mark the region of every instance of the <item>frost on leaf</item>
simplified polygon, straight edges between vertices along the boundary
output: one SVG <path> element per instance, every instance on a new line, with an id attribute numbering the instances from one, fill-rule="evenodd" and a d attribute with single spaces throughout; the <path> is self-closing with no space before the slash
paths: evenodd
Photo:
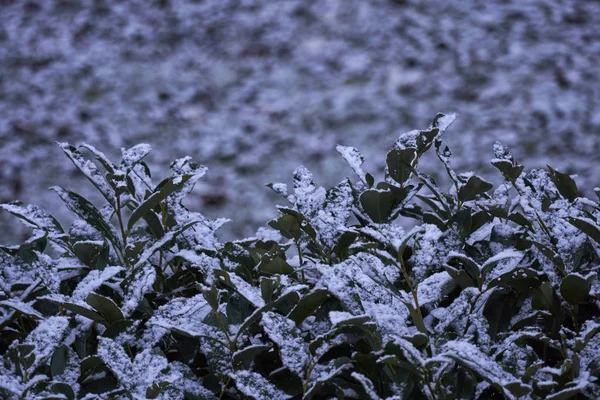
<path id="1" fill-rule="evenodd" d="M 352 169 L 363 182 L 366 182 L 365 173 L 362 169 L 362 165 L 364 162 L 364 158 L 357 148 L 354 147 L 338 145 L 336 149 L 342 156 Z"/>
<path id="2" fill-rule="evenodd" d="M 451 292 L 454 287 L 456 286 L 448 273 L 444 271 L 442 272 L 436 273 L 430 276 L 418 284 L 417 291 L 417 296 L 420 306 L 435 306 L 436 303 L 441 302 L 446 295 Z"/>
<path id="3" fill-rule="evenodd" d="M 230 373 L 230 377 L 234 380 L 237 388 L 242 394 L 250 398 L 258 400 L 269 399 L 273 400 L 278 399 L 289 399 L 292 397 L 283 392 L 261 375 L 255 372 L 244 370 L 239 370 L 234 372 Z"/>
<path id="4" fill-rule="evenodd" d="M 158 308 L 148 322 L 149 329 L 147 329 L 144 337 L 146 341 L 153 344 L 159 341 L 163 335 L 173 328 L 192 336 L 203 336 L 214 337 L 217 339 L 225 340 L 224 336 L 217 328 L 204 324 L 203 321 L 211 310 L 210 307 L 202 295 L 197 295 L 190 298 L 177 298 L 173 299 L 166 304 Z"/>
<path id="5" fill-rule="evenodd" d="M 35 355 L 35 360 L 28 369 L 28 374 L 32 374 L 39 365 L 47 360 L 47 358 L 51 356 L 54 351 L 62 342 L 67 333 L 69 326 L 69 317 L 53 316 L 41 321 L 37 327 L 28 335 L 26 340 L 22 343 L 35 346 L 35 350 L 33 352 Z"/>
<path id="6" fill-rule="evenodd" d="M 507 398 L 512 399 L 516 398 L 505 386 L 509 384 L 522 384 L 519 380 L 501 368 L 498 363 L 491 359 L 486 355 L 476 346 L 468 342 L 455 340 L 447 342 L 440 351 L 442 357 L 446 357 L 457 362 L 477 374 L 500 390 Z"/>
<path id="7" fill-rule="evenodd" d="M 328 249 L 333 249 L 339 237 L 344 231 L 351 214 L 353 202 L 352 189 L 348 180 L 345 180 L 327 192 L 324 207 L 318 211 L 315 218 L 311 220 L 313 226 L 319 231 L 322 242 L 326 245 Z"/>
<path id="8" fill-rule="evenodd" d="M 177 368 L 173 368 L 170 364 L 167 359 L 159 350 L 150 348 L 144 349 L 134 357 L 133 362 L 120 344 L 108 338 L 99 337 L 98 354 L 115 375 L 124 389 L 125 389 L 135 397 L 142 399 L 146 398 L 147 390 L 155 384 L 161 384 L 168 387 L 182 379 L 182 372 Z"/>
<path id="9" fill-rule="evenodd" d="M 286 317 L 274 312 L 269 311 L 262 314 L 261 325 L 270 339 L 278 345 L 280 352 L 282 363 L 291 371 L 302 377 L 304 376 L 304 371 L 309 360 L 309 354 L 300 332 L 296 327 L 294 322 Z"/>
<path id="10" fill-rule="evenodd" d="M 262 297 L 261 293 L 260 288 L 251 285 L 234 273 L 230 271 L 229 275 L 231 283 L 235 286 L 236 291 L 240 294 L 255 306 L 255 307 L 260 308 L 264 306 L 265 302 Z"/>
<path id="11" fill-rule="evenodd" d="M 84 158 L 80 152 L 73 146 L 68 143 L 57 143 L 67 156 L 73 163 L 94 185 L 99 190 L 109 203 L 113 203 L 115 195 L 114 190 L 109 184 L 93 162 Z"/>
<path id="12" fill-rule="evenodd" d="M 128 283 L 124 289 L 125 293 L 123 305 L 121 309 L 125 317 L 130 316 L 137 307 L 143 296 L 147 293 L 152 290 L 156 277 L 156 271 L 152 265 L 147 264 L 138 269 L 134 279 L 129 279 Z"/>
<path id="13" fill-rule="evenodd" d="M 312 215 L 315 211 L 321 207 L 325 200 L 326 193 L 325 189 L 321 187 L 317 188 L 314 183 L 314 178 L 312 173 L 305 167 L 301 166 L 296 169 L 294 173 L 294 201 L 299 211 L 306 215 Z"/>
<path id="14" fill-rule="evenodd" d="M 91 270 L 86 276 L 77 286 L 71 297 L 74 302 L 82 301 L 92 292 L 123 270 L 122 267 L 111 266 L 101 270 Z"/>
<path id="15" fill-rule="evenodd" d="M 25 206 L 20 202 L 16 201 L 9 203 L 0 205 L 0 208 L 18 217 L 22 223 L 29 227 L 40 229 L 48 232 L 53 235 L 59 235 L 63 233 L 63 230 L 57 220 L 46 212 L 44 209 L 34 205 L 29 205 Z"/>
<path id="16" fill-rule="evenodd" d="M 146 155 L 150 153 L 151 149 L 151 145 L 142 143 L 143 144 L 138 144 L 129 149 L 121 148 L 122 158 L 122 165 L 127 168 L 131 168 L 135 164 L 140 162 Z"/>
<path id="17" fill-rule="evenodd" d="M 399 297 L 392 295 L 387 288 L 365 273 L 363 269 L 367 270 L 371 268 L 369 261 L 375 264 L 382 262 L 375 257 L 363 255 L 361 257 L 353 256 L 341 263 L 331 266 L 319 265 L 318 268 L 322 275 L 320 284 L 325 287 L 342 302 L 348 311 L 355 315 L 368 314 L 376 324 L 379 331 L 385 340 L 390 340 L 407 331 L 408 311 L 406 307 Z"/>

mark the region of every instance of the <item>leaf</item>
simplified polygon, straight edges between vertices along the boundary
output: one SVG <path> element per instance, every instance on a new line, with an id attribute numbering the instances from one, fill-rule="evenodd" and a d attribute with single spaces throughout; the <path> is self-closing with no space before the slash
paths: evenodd
<path id="1" fill-rule="evenodd" d="M 67 143 L 56 142 L 57 144 L 72 162 L 101 193 L 110 204 L 114 205 L 115 199 L 115 194 L 114 190 L 99 171 L 94 163 L 84 158 L 80 152 L 73 146 Z"/>
<path id="2" fill-rule="evenodd" d="M 51 374 L 53 378 L 60 376 L 65 370 L 67 362 L 67 353 L 68 347 L 63 344 L 56 348 L 52 356 L 50 364 Z"/>
<path id="3" fill-rule="evenodd" d="M 463 202 L 475 199 L 479 195 L 483 194 L 493 188 L 493 185 L 490 183 L 477 176 L 471 176 L 468 180 L 466 184 L 459 188 L 458 195 L 458 199 Z"/>
<path id="4" fill-rule="evenodd" d="M 56 394 L 61 394 L 65 396 L 69 400 L 74 400 L 75 398 L 75 394 L 71 386 L 65 383 L 59 382 L 55 383 L 53 383 L 51 387 L 51 391 Z"/>
<path id="5" fill-rule="evenodd" d="M 560 292 L 563 298 L 570 304 L 574 306 L 582 302 L 586 299 L 590 292 L 591 288 L 591 284 L 584 278 L 579 275 L 574 274 L 570 274 L 564 278 L 560 286 Z"/>
<path id="6" fill-rule="evenodd" d="M 510 161 L 506 160 L 495 159 L 491 161 L 491 164 L 499 170 L 505 178 L 510 181 L 514 181 L 520 176 L 523 171 L 524 167 L 523 165 L 517 165 Z"/>
<path id="7" fill-rule="evenodd" d="M 287 263 L 287 261 L 280 257 L 274 257 L 274 258 L 265 262 L 260 263 L 257 268 L 261 272 L 270 275 L 280 274 L 285 275 L 294 274 L 294 268 Z"/>
<path id="8" fill-rule="evenodd" d="M 297 325 L 304 321 L 308 316 L 313 314 L 329 297 L 329 292 L 325 289 L 315 289 L 301 299 L 288 315 L 288 318 L 294 321 Z"/>
<path id="9" fill-rule="evenodd" d="M 229 375 L 234 381 L 237 388 L 244 396 L 244 398 L 250 398 L 258 400 L 269 399 L 275 400 L 276 399 L 286 400 L 292 397 L 283 392 L 261 375 L 255 372 L 243 370 L 239 370 L 230 373 Z"/>
<path id="10" fill-rule="evenodd" d="M 488 284 L 487 289 L 499 286 L 506 286 L 518 291 L 525 293 L 540 286 L 541 282 L 538 277 L 538 272 L 534 270 L 526 268 L 517 268 L 503 274 L 499 277 L 494 279 Z"/>
<path id="11" fill-rule="evenodd" d="M 467 208 L 463 208 L 451 217 L 448 222 L 448 226 L 452 226 L 455 225 L 458 236 L 462 239 L 467 237 L 471 231 L 472 219 L 471 214 L 471 210 Z"/>
<path id="12" fill-rule="evenodd" d="M 0 205 L 1 208 L 17 217 L 27 226 L 40 229 L 55 234 L 60 234 L 65 233 L 57 220 L 41 208 L 34 205 L 30 205 L 24 206 L 22 202 L 15 201 L 13 202 Z"/>
<path id="13" fill-rule="evenodd" d="M 297 240 L 301 238 L 302 233 L 300 224 L 297 219 L 297 218 L 289 214 L 285 214 L 276 220 L 273 220 L 268 223 L 268 225 L 277 230 L 287 239 L 292 239 Z"/>
<path id="14" fill-rule="evenodd" d="M 473 282 L 477 283 L 479 286 L 481 283 L 481 274 L 479 265 L 473 260 L 469 257 L 465 255 L 455 252 L 451 252 L 449 256 L 447 261 L 448 265 L 461 271 L 465 271 Z"/>
<path id="15" fill-rule="evenodd" d="M 416 150 L 412 148 L 408 148 L 404 149 L 396 149 L 392 150 L 387 154 L 386 163 L 390 177 L 401 185 L 403 185 L 409 178 L 412 171 L 412 164 L 416 157 Z"/>
<path id="16" fill-rule="evenodd" d="M 464 289 L 468 287 L 475 287 L 476 285 L 475 281 L 473 280 L 465 270 L 459 270 L 446 264 L 443 265 L 445 270 L 451 277 L 455 283 Z"/>
<path id="17" fill-rule="evenodd" d="M 148 248 L 143 251 L 133 268 L 137 269 L 142 267 L 154 253 L 166 245 L 173 240 L 179 235 L 192 226 L 202 221 L 200 220 L 192 220 L 192 221 L 179 224 L 167 232 L 165 234 L 163 237 L 155 242 Z"/>
<path id="18" fill-rule="evenodd" d="M 107 243 L 103 241 L 79 241 L 73 244 L 73 251 L 79 260 L 85 265 L 93 269 L 104 269 L 107 265 L 109 254 L 109 249 Z"/>
<path id="19" fill-rule="evenodd" d="M 364 162 L 364 158 L 360 152 L 354 147 L 337 145 L 336 150 L 341 154 L 344 159 L 356 174 L 363 182 L 368 183 L 364 172 L 361 167 Z"/>
<path id="20" fill-rule="evenodd" d="M 394 197 L 391 191 L 388 191 L 371 189 L 363 192 L 360 198 L 361 205 L 369 217 L 376 223 L 384 223 L 389 218 L 394 206 Z"/>
<path id="21" fill-rule="evenodd" d="M 112 323 L 104 332 L 101 336 L 115 339 L 119 335 L 124 332 L 133 325 L 134 321 L 132 320 L 127 320 L 123 319 Z"/>
<path id="22" fill-rule="evenodd" d="M 90 293 L 84 301 L 91 306 L 97 311 L 111 324 L 118 321 L 125 319 L 121 311 L 114 301 L 106 297 L 99 295 L 95 293 Z"/>
<path id="23" fill-rule="evenodd" d="M 567 221 L 584 233 L 589 237 L 595 241 L 596 243 L 600 244 L 600 227 L 596 223 L 581 218 L 567 217 Z"/>
<path id="24" fill-rule="evenodd" d="M 488 322 L 488 333 L 492 340 L 496 340 L 498 333 L 506 331 L 510 327 L 511 319 L 515 313 L 516 296 L 510 291 L 494 290 L 487 300 L 484 307 L 483 314 Z"/>
<path id="25" fill-rule="evenodd" d="M 560 311 L 560 300 L 557 296 L 549 282 L 543 282 L 533 293 L 531 303 L 533 309 L 538 310 L 547 310 L 551 312 L 555 315 L 559 315 Z"/>
<path id="26" fill-rule="evenodd" d="M 54 186 L 49 189 L 53 191 L 61 198 L 69 210 L 85 221 L 93 227 L 105 235 L 115 246 L 120 247 L 120 243 L 117 239 L 116 229 L 107 221 L 104 218 L 98 209 L 90 202 L 79 194 L 69 191 L 58 186 Z"/>
<path id="27" fill-rule="evenodd" d="M 127 225 L 127 230 L 130 231 L 137 221 L 143 217 L 170 195 L 183 187 L 183 186 L 193 175 L 183 175 L 181 176 L 171 177 L 167 178 L 160 183 L 155 190 L 155 192 L 150 196 L 133 211 Z"/>
<path id="28" fill-rule="evenodd" d="M 255 356 L 263 353 L 268 351 L 274 347 L 270 344 L 265 345 L 252 345 L 234 353 L 233 356 L 232 363 L 234 366 L 238 366 L 245 362 L 250 362 L 254 361 Z"/>
<path id="29" fill-rule="evenodd" d="M 556 186 L 560 194 L 565 198 L 572 202 L 578 197 L 580 196 L 577 186 L 575 182 L 568 174 L 564 174 L 559 172 L 548 166 L 548 168 L 550 171 L 552 179 Z"/>
<path id="30" fill-rule="evenodd" d="M 44 299 L 61 306 L 68 310 L 102 324 L 108 326 L 109 324 L 107 320 L 95 311 L 80 305 L 72 303 L 66 302 L 61 301 L 50 298 L 45 298 L 43 297 L 39 299 Z"/>

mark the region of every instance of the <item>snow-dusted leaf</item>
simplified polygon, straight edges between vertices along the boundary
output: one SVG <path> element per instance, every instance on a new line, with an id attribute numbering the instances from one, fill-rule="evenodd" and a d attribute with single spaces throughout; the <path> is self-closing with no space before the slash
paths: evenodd
<path id="1" fill-rule="evenodd" d="M 307 364 L 310 356 L 300 332 L 293 321 L 275 312 L 268 311 L 262 314 L 261 326 L 263 327 L 268 337 L 279 346 L 282 363 L 291 371 L 301 377 L 304 377 Z"/>
<path id="2" fill-rule="evenodd" d="M 237 388 L 243 395 L 256 400 L 271 399 L 273 400 L 278 399 L 289 399 L 293 396 L 288 395 L 266 379 L 261 375 L 255 372 L 244 370 L 240 370 L 230 373 L 229 375 L 234 381 Z"/>
<path id="3" fill-rule="evenodd" d="M 133 267 L 134 270 L 136 270 L 143 266 L 150 258 L 153 254 L 176 238 L 180 234 L 192 226 L 202 221 L 199 220 L 194 220 L 187 223 L 179 224 L 164 234 L 164 236 L 155 242 L 153 244 L 143 251 L 135 265 Z"/>
<path id="4" fill-rule="evenodd" d="M 35 346 L 32 354 L 35 354 L 35 360 L 28 369 L 27 373 L 31 375 L 39 365 L 46 362 L 51 356 L 54 351 L 62 342 L 65 337 L 68 333 L 69 325 L 69 318 L 61 316 L 52 316 L 40 322 L 36 328 L 29 334 L 23 344 Z"/>
<path id="5" fill-rule="evenodd" d="M 183 175 L 164 179 L 159 185 L 158 185 L 154 193 L 142 202 L 132 213 L 127 224 L 127 229 L 131 230 L 135 224 L 149 212 L 151 212 L 160 202 L 164 200 L 173 193 L 182 188 L 185 183 L 193 176 L 191 175 Z"/>
<path id="6" fill-rule="evenodd" d="M 360 179 L 366 184 L 366 180 L 365 173 L 361 167 L 364 162 L 364 158 L 357 148 L 349 146 L 336 145 L 336 150 L 341 154 L 344 159 Z"/>
<path id="7" fill-rule="evenodd" d="M 48 232 L 53 235 L 58 235 L 63 234 L 63 230 L 58 221 L 43 209 L 34 205 L 30 205 L 24 206 L 22 202 L 15 201 L 13 202 L 4 204 L 0 204 L 0 208 L 16 216 L 27 226 L 43 230 Z"/>
<path id="8" fill-rule="evenodd" d="M 122 157 L 122 165 L 127 168 L 131 168 L 132 166 L 140 162 L 146 155 L 150 153 L 152 147 L 148 144 L 142 143 L 134 146 L 128 149 L 123 148 L 121 149 Z"/>
<path id="9" fill-rule="evenodd" d="M 124 270 L 122 267 L 110 266 L 102 270 L 93 270 L 88 273 L 84 279 L 79 282 L 71 297 L 72 300 L 76 302 L 84 300 L 88 295 L 90 293 L 95 290 L 115 276 Z"/>
<path id="10" fill-rule="evenodd" d="M 487 381 L 491 384 L 509 399 L 515 399 L 519 396 L 525 395 L 531 391 L 531 387 L 522 383 L 516 378 L 506 371 L 501 368 L 496 362 L 486 355 L 476 346 L 466 341 L 453 340 L 446 343 L 442 348 L 441 356 L 450 358 L 467 368 Z M 510 387 L 510 391 L 507 387 Z"/>
<path id="11" fill-rule="evenodd" d="M 112 188 L 94 163 L 84 158 L 80 152 L 73 146 L 68 143 L 57 142 L 58 145 L 73 163 L 93 184 L 101 193 L 109 203 L 113 204 L 115 200 L 115 196 L 114 189 Z"/>
<path id="12" fill-rule="evenodd" d="M 134 279 L 127 280 L 124 290 L 125 292 L 125 296 L 121 310 L 125 318 L 129 317 L 138 306 L 139 303 L 145 294 L 152 290 L 156 277 L 156 271 L 152 265 L 146 264 L 140 268 L 136 268 L 137 273 L 135 275 Z"/>

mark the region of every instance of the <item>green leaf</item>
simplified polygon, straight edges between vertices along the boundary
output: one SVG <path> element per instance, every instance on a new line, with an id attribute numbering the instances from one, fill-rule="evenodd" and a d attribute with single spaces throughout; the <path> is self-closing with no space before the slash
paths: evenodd
<path id="1" fill-rule="evenodd" d="M 73 146 L 67 143 L 56 142 L 57 144 L 72 162 L 101 193 L 110 204 L 114 206 L 115 198 L 115 193 L 113 189 L 106 180 L 100 171 L 99 171 L 94 163 L 84 158 L 80 152 Z"/>
<path id="2" fill-rule="evenodd" d="M 297 240 L 301 238 L 302 234 L 301 227 L 299 222 L 297 218 L 289 214 L 285 214 L 276 220 L 273 220 L 268 223 L 268 225 L 277 230 L 286 238 L 291 239 Z"/>
<path id="3" fill-rule="evenodd" d="M 446 264 L 443 265 L 445 270 L 451 277 L 455 283 L 464 289 L 468 287 L 475 287 L 476 285 L 475 281 L 473 280 L 465 270 L 459 270 Z"/>
<path id="4" fill-rule="evenodd" d="M 109 324 L 107 320 L 95 311 L 79 305 L 71 303 L 58 301 L 50 299 L 47 299 L 53 303 L 61 306 L 68 310 L 102 324 L 108 326 Z"/>
<path id="5" fill-rule="evenodd" d="M 73 244 L 73 251 L 79 260 L 85 265 L 93 269 L 104 269 L 108 263 L 109 251 L 107 243 L 102 241 L 79 241 Z"/>
<path id="6" fill-rule="evenodd" d="M 464 208 L 458 212 L 451 217 L 448 222 L 449 227 L 454 225 L 459 236 L 459 238 L 463 239 L 467 237 L 471 231 L 472 219 L 471 214 L 471 210 L 467 208 Z"/>
<path id="7" fill-rule="evenodd" d="M 234 353 L 232 363 L 234 366 L 238 366 L 245 362 L 250 362 L 254 361 L 255 356 L 263 353 L 269 351 L 273 347 L 270 343 L 266 345 L 252 345 Z"/>
<path id="8" fill-rule="evenodd" d="M 516 296 L 510 291 L 494 290 L 488 298 L 484 307 L 483 314 L 488 322 L 488 333 L 493 341 L 497 338 L 498 333 L 507 331 L 510 326 L 511 319 L 515 313 Z"/>
<path id="9" fill-rule="evenodd" d="M 146 398 L 149 399 L 153 399 L 157 398 L 160 394 L 164 392 L 165 388 L 169 386 L 171 384 L 168 382 L 162 382 L 156 383 L 156 382 L 146 389 Z"/>
<path id="10" fill-rule="evenodd" d="M 315 289 L 302 298 L 300 300 L 297 304 L 288 315 L 288 318 L 295 322 L 297 325 L 304 321 L 308 316 L 313 314 L 329 297 L 329 292 L 325 289 Z"/>
<path id="11" fill-rule="evenodd" d="M 87 374 L 89 373 L 93 373 L 94 369 L 103 365 L 104 365 L 104 361 L 99 356 L 93 355 L 92 355 L 81 360 L 80 365 L 82 376 Z"/>
<path id="12" fill-rule="evenodd" d="M 60 376 L 65 370 L 67 362 L 68 352 L 68 347 L 63 344 L 56 348 L 52 356 L 50 364 L 51 374 L 53 378 Z"/>
<path id="13" fill-rule="evenodd" d="M 129 232 L 138 220 L 145 216 L 146 214 L 152 210 L 171 194 L 181 189 L 186 182 L 193 176 L 191 175 L 181 175 L 183 176 L 169 177 L 162 181 L 157 187 L 154 193 L 150 196 L 134 210 L 128 222 L 127 229 Z"/>
<path id="14" fill-rule="evenodd" d="M 65 396 L 69 400 L 74 400 L 75 398 L 75 394 L 73 390 L 70 385 L 60 382 L 56 382 L 58 383 L 53 383 L 51 387 L 51 391 L 56 394 L 61 394 Z"/>
<path id="15" fill-rule="evenodd" d="M 90 293 L 84 301 L 91 306 L 97 311 L 111 324 L 118 321 L 125 319 L 121 311 L 114 301 L 106 297 L 99 295 L 95 293 Z"/>
<path id="16" fill-rule="evenodd" d="M 544 282 L 533 292 L 532 299 L 532 308 L 536 310 L 547 310 L 551 312 L 555 315 L 559 315 L 560 309 L 560 300 L 557 296 L 549 282 Z"/>
<path id="17" fill-rule="evenodd" d="M 564 174 L 559 172 L 548 166 L 548 168 L 550 171 L 552 179 L 556 186 L 560 194 L 565 198 L 572 202 L 573 201 L 580 196 L 577 186 L 575 182 L 568 174 Z"/>
<path id="18" fill-rule="evenodd" d="M 524 166 L 515 164 L 509 160 L 505 160 L 495 159 L 490 163 L 500 171 L 505 178 L 510 181 L 515 181 L 521 174 L 523 172 Z"/>
<path id="19" fill-rule="evenodd" d="M 389 174 L 392 179 L 402 185 L 409 179 L 412 169 L 412 164 L 416 157 L 416 150 L 413 148 L 406 148 L 404 149 L 394 149 L 387 154 L 386 162 Z"/>
<path id="20" fill-rule="evenodd" d="M 584 233 L 589 237 L 595 241 L 596 243 L 600 244 L 600 227 L 596 223 L 580 218 L 567 217 L 567 221 Z"/>
<path id="21" fill-rule="evenodd" d="M 590 292 L 591 288 L 591 284 L 584 278 L 579 275 L 571 274 L 564 278 L 560 286 L 560 292 L 562 296 L 568 303 L 572 305 L 576 305 L 582 302 L 586 299 Z"/>
<path id="22" fill-rule="evenodd" d="M 360 198 L 361 205 L 369 217 L 376 223 L 383 223 L 387 221 L 394 207 L 394 197 L 391 191 L 388 191 L 371 189 L 363 192 Z"/>
<path id="23" fill-rule="evenodd" d="M 473 260 L 468 256 L 457 253 L 451 253 L 448 258 L 448 265 L 460 271 L 465 271 L 473 282 L 479 285 L 481 284 L 481 274 L 479 265 Z"/>
<path id="24" fill-rule="evenodd" d="M 22 202 L 15 201 L 5 204 L 1 204 L 0 208 L 12 214 L 17 217 L 26 225 L 30 227 L 41 229 L 48 232 L 56 234 L 60 234 L 65 233 L 57 220 L 41 208 L 34 205 L 30 205 L 24 206 Z"/>
<path id="25" fill-rule="evenodd" d="M 74 213 L 93 227 L 105 235 L 115 246 L 120 247 L 120 242 L 116 239 L 117 237 L 116 229 L 107 221 L 104 218 L 98 209 L 90 202 L 79 194 L 69 191 L 58 186 L 49 188 L 53 191 L 60 197 L 70 211 Z"/>
<path id="26" fill-rule="evenodd" d="M 288 275 L 294 273 L 294 268 L 288 264 L 286 260 L 281 257 L 274 257 L 273 259 L 263 262 L 261 262 L 257 268 L 260 272 L 271 275 L 279 274 Z"/>
<path id="27" fill-rule="evenodd" d="M 514 270 L 504 273 L 499 277 L 494 279 L 488 284 L 487 289 L 499 286 L 506 286 L 518 291 L 525 293 L 540 286 L 541 282 L 538 278 L 538 272 L 534 270 L 526 268 L 515 268 Z"/>
<path id="28" fill-rule="evenodd" d="M 459 200 L 463 202 L 475 199 L 479 195 L 483 194 L 493 188 L 493 185 L 490 183 L 477 176 L 471 176 L 468 180 L 466 184 L 459 188 L 458 195 Z"/>
<path id="29" fill-rule="evenodd" d="M 127 320 L 123 319 L 112 323 L 104 332 L 101 336 L 114 339 L 120 334 L 124 332 L 133 325 L 134 321 L 132 320 Z"/>

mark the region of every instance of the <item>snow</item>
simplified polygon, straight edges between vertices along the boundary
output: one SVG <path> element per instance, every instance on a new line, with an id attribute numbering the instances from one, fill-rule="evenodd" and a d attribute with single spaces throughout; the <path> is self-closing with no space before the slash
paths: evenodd
<path id="1" fill-rule="evenodd" d="M 244 395 L 257 400 L 268 399 L 280 399 L 284 400 L 292 397 L 280 390 L 261 375 L 255 372 L 243 370 L 232 372 L 230 375 L 235 381 L 236 386 Z"/>
<path id="2" fill-rule="evenodd" d="M 272 341 L 278 345 L 283 363 L 288 369 L 303 379 L 305 373 L 305 369 L 309 361 L 310 354 L 299 331 L 296 327 L 293 321 L 275 312 L 267 311 L 262 314 L 260 325 L 264 328 L 265 332 Z"/>
<path id="3" fill-rule="evenodd" d="M 336 145 L 336 149 L 342 156 L 351 168 L 362 181 L 366 183 L 365 173 L 361 167 L 364 162 L 364 158 L 357 148 L 349 146 Z"/>

